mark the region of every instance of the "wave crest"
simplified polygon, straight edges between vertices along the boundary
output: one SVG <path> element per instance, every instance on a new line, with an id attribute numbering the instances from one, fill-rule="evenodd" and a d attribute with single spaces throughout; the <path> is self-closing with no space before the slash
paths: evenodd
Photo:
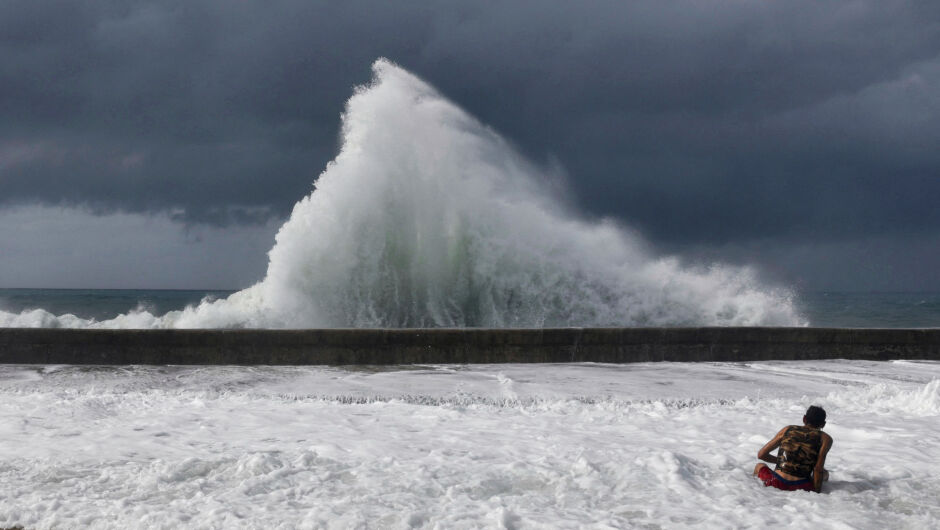
<path id="1" fill-rule="evenodd" d="M 676 258 L 654 258 L 635 234 L 611 221 L 591 222 L 574 217 L 548 190 L 550 173 L 525 160 L 499 135 L 441 96 L 433 87 L 382 58 L 373 65 L 373 82 L 354 91 L 343 115 L 341 151 L 317 179 L 314 191 L 295 205 L 291 215 L 278 232 L 264 280 L 223 300 L 209 301 L 158 317 L 142 310 L 103 322 L 36 314 L 7 317 L 6 321 L 75 327 L 467 327 L 804 325 L 787 290 L 770 290 L 758 282 L 752 269 L 718 265 L 705 269 L 683 267 Z"/>

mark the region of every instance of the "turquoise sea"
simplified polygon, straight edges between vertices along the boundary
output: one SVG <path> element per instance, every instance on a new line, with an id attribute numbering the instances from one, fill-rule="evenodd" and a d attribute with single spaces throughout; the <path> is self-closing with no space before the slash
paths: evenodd
<path id="1" fill-rule="evenodd" d="M 940 292 L 805 292 L 797 296 L 797 306 L 814 327 L 919 328 L 926 327 L 940 327 Z M 222 290 L 123 290 L 101 289 L 0 289 L 0 310 L 16 313 L 29 309 L 43 309 L 57 315 L 68 314 L 99 320 L 109 319 L 142 306 L 153 314 L 161 314 L 200 302 L 204 297 L 223 298 L 234 292 Z"/>

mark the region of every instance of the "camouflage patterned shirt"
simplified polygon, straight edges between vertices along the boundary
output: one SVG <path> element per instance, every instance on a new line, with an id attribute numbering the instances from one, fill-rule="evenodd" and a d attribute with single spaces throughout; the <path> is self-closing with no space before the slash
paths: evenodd
<path id="1" fill-rule="evenodd" d="M 805 426 L 789 426 L 785 432 L 780 445 L 778 456 L 778 462 L 775 469 L 796 477 L 810 477 L 817 461 L 822 441 L 821 431 L 816 428 Z"/>

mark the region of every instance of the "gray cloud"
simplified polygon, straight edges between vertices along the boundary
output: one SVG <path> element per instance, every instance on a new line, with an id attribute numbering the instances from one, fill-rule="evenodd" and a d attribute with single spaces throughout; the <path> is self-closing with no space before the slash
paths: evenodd
<path id="1" fill-rule="evenodd" d="M 940 233 L 940 160 L 934 139 L 940 136 L 940 6 L 935 2 L 740 3 L 732 2 L 450 2 L 219 2 L 3 2 L 0 12 L 0 206 L 32 202 L 88 205 L 97 211 L 174 212 L 183 223 L 256 223 L 285 215 L 336 151 L 339 116 L 353 85 L 368 81 L 370 62 L 384 55 L 423 77 L 538 160 L 556 160 L 567 169 L 575 201 L 590 215 L 616 217 L 639 228 L 665 249 L 707 244 L 716 249 L 768 239 L 797 243 Z"/>
<path id="2" fill-rule="evenodd" d="M 152 215 L 119 213 L 95 215 L 80 208 L 65 208 L 42 206 L 18 206 L 0 210 L 0 285 L 7 287 L 95 288 L 126 288 L 227 289 L 247 287 L 263 278 L 266 262 L 266 251 L 273 244 L 277 223 L 246 225 L 233 230 L 204 225 L 183 229 L 165 213 Z M 2 229 L 10 226 L 17 227 L 13 230 Z"/>

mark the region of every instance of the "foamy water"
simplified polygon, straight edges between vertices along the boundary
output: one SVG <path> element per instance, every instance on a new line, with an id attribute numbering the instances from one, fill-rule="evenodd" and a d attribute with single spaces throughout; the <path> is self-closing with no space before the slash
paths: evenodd
<path id="1" fill-rule="evenodd" d="M 426 366 L 375 371 L 309 367 L 124 367 L 120 368 L 0 367 L 0 482 L 0 526 L 19 524 L 32 528 L 748 528 L 782 525 L 795 528 L 938 528 L 940 488 L 940 363 L 827 361 L 700 364 Z M 827 462 L 833 476 L 821 494 L 766 489 L 750 476 L 758 449 L 784 425 L 798 422 L 808 404 L 820 404 L 830 412 L 826 430 L 836 440 Z"/>
<path id="2" fill-rule="evenodd" d="M 552 192 L 561 176 L 524 159 L 499 135 L 474 119 L 415 76 L 384 60 L 375 62 L 373 82 L 356 90 L 343 114 L 341 151 L 316 180 L 314 192 L 296 204 L 269 254 L 269 266 L 262 282 L 228 297 L 157 316 L 143 308 L 102 322 L 35 309 L 18 313 L 0 312 L 1 327 L 199 328 L 204 327 L 493 327 L 691 325 L 804 325 L 788 291 L 761 285 L 753 270 L 717 264 L 699 268 L 683 266 L 678 258 L 653 256 L 633 232 L 611 221 L 587 221 L 572 212 Z"/>

